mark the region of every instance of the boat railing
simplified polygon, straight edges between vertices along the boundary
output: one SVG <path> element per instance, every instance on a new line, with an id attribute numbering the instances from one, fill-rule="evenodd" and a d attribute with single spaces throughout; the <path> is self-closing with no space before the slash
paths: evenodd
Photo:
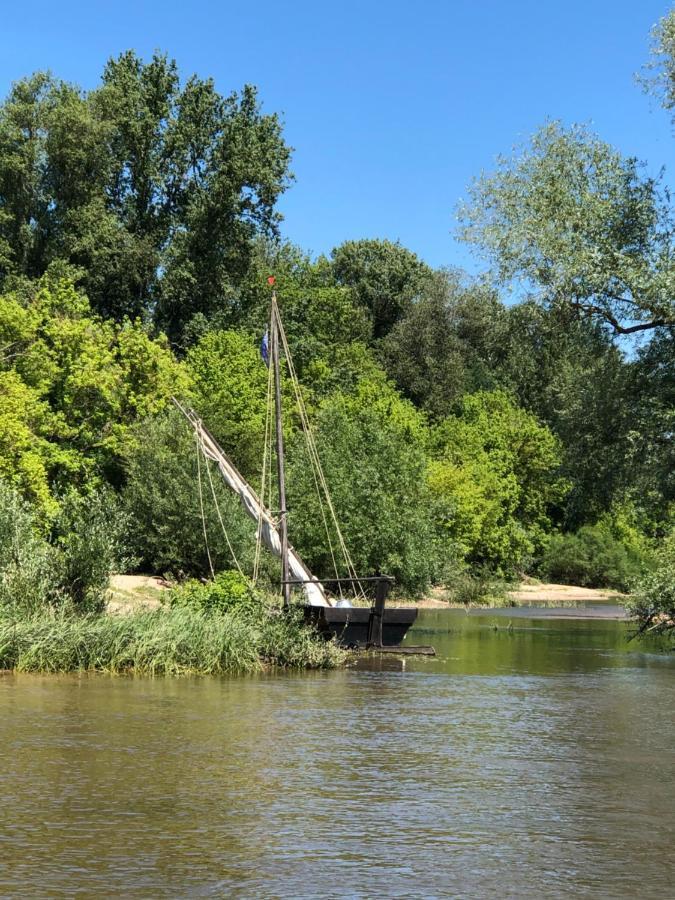
<path id="1" fill-rule="evenodd" d="M 375 583 L 375 597 L 371 607 L 371 613 L 368 632 L 368 644 L 377 647 L 382 647 L 382 629 L 386 602 L 391 586 L 396 582 L 392 576 L 384 575 L 374 575 L 376 576 L 352 577 L 338 577 L 326 579 L 289 579 L 283 583 L 291 586 L 312 583 L 316 583 L 322 586 L 334 584 L 348 584 Z"/>

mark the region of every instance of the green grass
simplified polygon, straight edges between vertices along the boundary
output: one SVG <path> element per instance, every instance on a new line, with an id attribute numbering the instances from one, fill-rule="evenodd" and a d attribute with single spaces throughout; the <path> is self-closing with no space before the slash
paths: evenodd
<path id="1" fill-rule="evenodd" d="M 229 613 L 213 613 L 187 607 L 176 607 L 143 612 L 125 616 L 90 615 L 83 616 L 46 610 L 23 616 L 0 610 L 0 669 L 35 672 L 98 671 L 112 673 L 134 672 L 139 674 L 164 675 L 253 673 L 273 666 L 295 668 L 327 668 L 337 666 L 344 658 L 344 653 L 332 644 L 326 643 L 303 625 L 297 616 L 285 616 L 267 610 L 254 617 L 244 617 Z"/>

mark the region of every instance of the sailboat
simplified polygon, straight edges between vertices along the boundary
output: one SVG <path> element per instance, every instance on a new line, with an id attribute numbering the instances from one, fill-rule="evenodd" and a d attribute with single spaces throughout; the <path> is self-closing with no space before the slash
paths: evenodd
<path id="1" fill-rule="evenodd" d="M 305 601 L 305 619 L 327 638 L 335 638 L 341 645 L 352 648 L 384 650 L 398 646 L 417 617 L 418 609 L 409 607 L 387 607 L 386 598 L 395 579 L 383 574 L 357 576 L 341 533 L 323 474 L 299 388 L 296 395 L 313 465 L 317 466 L 316 483 L 323 487 L 334 526 L 346 561 L 347 575 L 322 580 L 315 577 L 289 542 L 283 430 L 282 426 L 281 349 L 291 378 L 297 388 L 297 380 L 279 311 L 276 294 L 273 290 L 269 328 L 263 342 L 263 357 L 269 368 L 269 388 L 274 397 L 274 421 L 279 509 L 276 517 L 264 501 L 264 485 L 260 497 L 241 474 L 194 411 L 174 398 L 174 402 L 193 428 L 199 449 L 206 460 L 214 463 L 226 485 L 239 496 L 244 512 L 257 523 L 257 541 L 282 562 L 280 586 L 285 608 L 290 607 L 292 590 L 302 590 Z M 367 605 L 355 605 L 344 595 L 350 591 L 362 600 L 370 598 Z"/>

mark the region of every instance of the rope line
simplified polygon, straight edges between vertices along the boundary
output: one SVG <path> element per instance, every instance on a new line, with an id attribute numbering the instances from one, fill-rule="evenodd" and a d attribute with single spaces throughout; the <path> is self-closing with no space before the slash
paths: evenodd
<path id="1" fill-rule="evenodd" d="M 209 546 L 204 509 L 201 470 L 201 459 L 203 448 L 200 431 L 196 432 L 197 441 L 196 445 L 197 453 L 197 462 L 198 484 L 201 518 L 207 556 L 212 579 L 215 575 Z"/>
<path id="2" fill-rule="evenodd" d="M 211 472 L 208 459 L 206 459 L 205 464 L 215 507 L 221 527 L 233 561 L 241 577 L 248 581 L 249 580 L 242 570 L 231 542 L 226 527 L 224 523 L 212 478 Z M 201 434 L 201 426 L 200 424 L 199 438 L 202 449 L 203 445 Z"/>
<path id="3" fill-rule="evenodd" d="M 283 325 L 275 303 L 273 307 L 275 319 L 280 334 L 290 376 L 299 410 L 310 457 L 310 461 L 323 491 L 331 516 L 340 547 L 349 576 L 358 579 L 355 568 L 341 531 L 332 499 L 319 457 L 318 451 L 295 369 Z M 357 579 L 358 589 L 361 595 L 365 597 L 365 592 Z M 319 499 L 323 514 L 320 492 Z M 332 547 L 329 536 L 329 544 L 332 553 Z"/>

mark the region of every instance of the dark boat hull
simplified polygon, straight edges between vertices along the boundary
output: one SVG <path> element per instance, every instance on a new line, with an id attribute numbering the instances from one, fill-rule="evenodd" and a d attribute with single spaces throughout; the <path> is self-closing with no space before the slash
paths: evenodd
<path id="1" fill-rule="evenodd" d="M 368 647 L 371 643 L 373 611 L 367 607 L 329 607 L 307 606 L 305 610 L 305 621 L 314 625 L 327 639 L 334 637 L 341 646 L 353 648 Z M 382 623 L 382 646 L 397 646 L 402 642 L 408 630 L 417 617 L 418 608 L 385 608 Z"/>

